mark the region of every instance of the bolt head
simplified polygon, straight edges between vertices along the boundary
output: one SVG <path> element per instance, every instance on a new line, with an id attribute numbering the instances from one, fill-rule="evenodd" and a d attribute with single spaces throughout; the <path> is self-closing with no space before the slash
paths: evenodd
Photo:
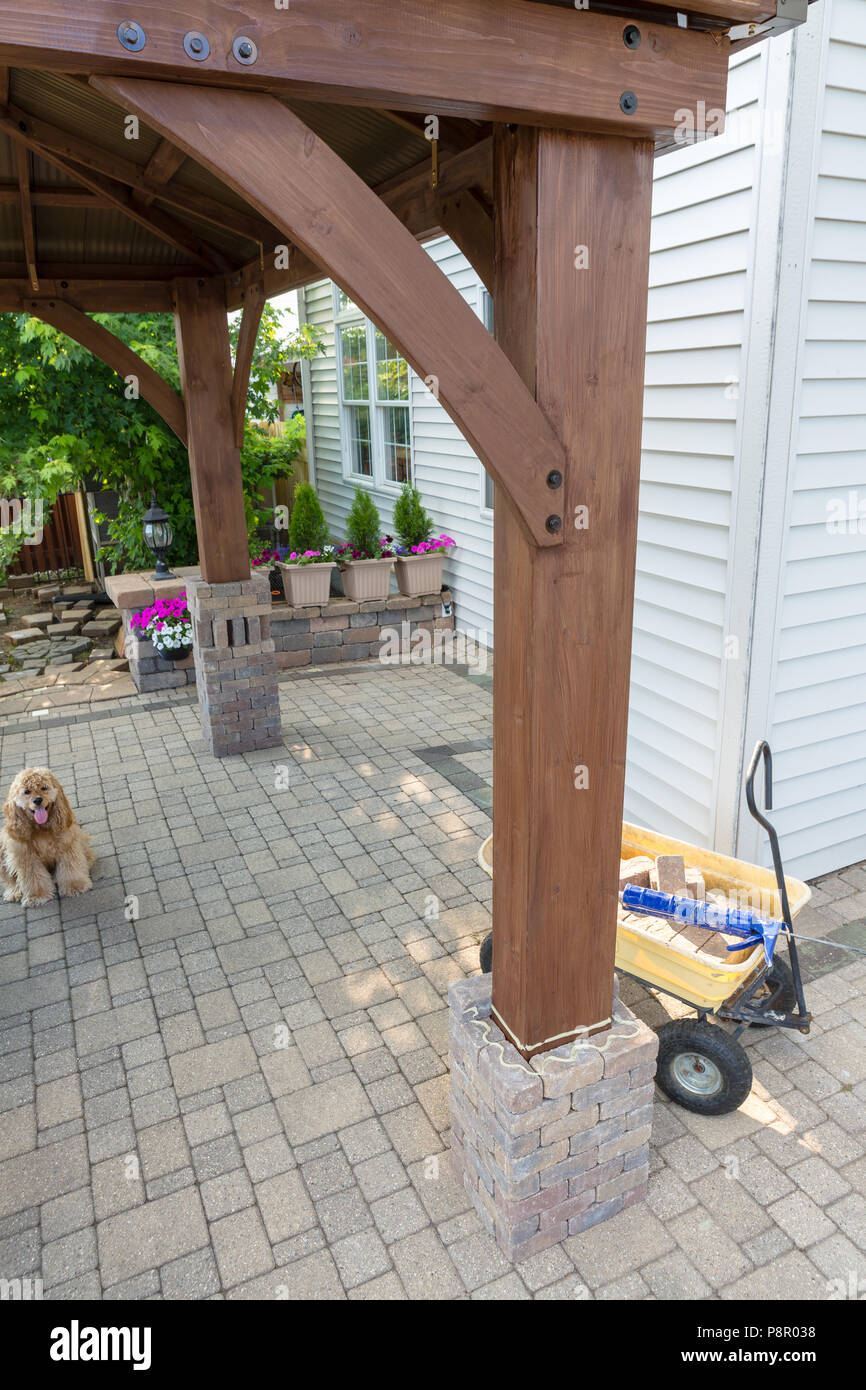
<path id="1" fill-rule="evenodd" d="M 547 486 L 553 490 L 557 489 L 562 485 L 563 479 L 562 473 L 558 470 L 551 470 L 547 476 Z"/>
<path id="2" fill-rule="evenodd" d="M 561 530 L 562 526 L 562 518 L 557 515 L 550 515 L 546 521 L 546 528 L 550 533 L 555 534 Z"/>
<path id="3" fill-rule="evenodd" d="M 626 26 L 623 32 L 623 40 L 626 47 L 633 50 L 639 48 L 641 41 L 641 33 L 639 29 L 636 25 L 631 24 Z"/>
<path id="4" fill-rule="evenodd" d="M 637 111 L 638 104 L 638 100 L 634 92 L 628 91 L 624 91 L 620 98 L 620 107 L 625 114 L 632 114 Z"/>

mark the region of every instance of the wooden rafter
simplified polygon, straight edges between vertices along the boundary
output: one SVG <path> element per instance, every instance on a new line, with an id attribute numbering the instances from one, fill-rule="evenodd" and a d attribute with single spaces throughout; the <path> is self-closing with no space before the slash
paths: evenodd
<path id="1" fill-rule="evenodd" d="M 30 200 L 33 206 L 46 206 L 76 208 L 107 208 L 111 206 L 107 199 L 96 195 L 84 188 L 65 188 L 54 185 L 42 186 L 30 186 Z M 0 184 L 0 205 L 7 205 L 17 203 L 19 198 L 18 184 Z"/>
<path id="2" fill-rule="evenodd" d="M 124 185 L 68 160 L 42 148 L 41 155 L 92 191 L 106 198 L 113 207 L 157 237 L 197 261 L 212 273 L 224 273 L 229 267 L 229 262 L 223 254 L 201 240 L 194 232 L 160 209 L 138 202 L 135 196 Z"/>
<path id="3" fill-rule="evenodd" d="M 15 148 L 19 201 L 25 256 L 31 288 L 36 291 L 39 287 L 36 263 L 35 226 L 30 190 L 29 161 L 28 150 L 18 143 Z"/>
<path id="4" fill-rule="evenodd" d="M 376 186 L 375 191 L 382 201 L 415 236 L 422 237 L 440 230 L 439 215 L 439 200 L 471 187 L 483 189 L 487 193 L 492 192 L 492 140 L 488 136 L 461 153 L 452 155 L 441 161 L 437 188 L 432 187 L 429 160 L 423 161 L 410 169 Z"/>
<path id="5" fill-rule="evenodd" d="M 622 131 L 652 138 L 676 124 L 676 112 L 701 100 L 724 111 L 728 43 L 711 34 L 640 20 L 642 43 L 632 50 L 622 44 L 623 17 L 517 0 L 384 0 L 353 0 L 350 13 L 344 0 L 293 0 L 288 9 L 256 6 L 253 27 L 257 52 L 254 64 L 242 66 L 231 53 L 241 14 L 233 0 L 208 0 L 205 14 L 211 53 L 204 63 L 188 57 L 182 47 L 190 12 L 161 0 L 138 0 L 134 17 L 147 38 L 139 52 L 126 52 L 118 39 L 118 23 L 128 17 L 101 0 L 78 0 L 72 9 L 61 0 L 0 0 L 0 62 L 18 62 L 30 67 L 172 78 L 192 84 L 231 86 L 326 102 L 555 127 Z M 713 0 L 720 19 L 751 20 L 775 9 L 774 0 Z M 637 110 L 624 111 L 619 103 L 624 89 L 637 94 Z"/>
<path id="6" fill-rule="evenodd" d="M 493 219 L 480 199 L 469 188 L 449 196 L 438 198 L 438 212 L 441 227 L 451 238 L 470 262 L 489 291 L 493 294 L 494 278 L 494 230 Z"/>
<path id="7" fill-rule="evenodd" d="M 99 174 L 138 193 L 145 204 L 155 198 L 179 210 L 254 241 L 268 242 L 276 230 L 261 219 L 241 210 L 227 206 L 219 200 L 169 184 L 152 181 L 146 174 L 146 169 L 123 157 L 101 148 L 81 137 L 65 131 L 13 105 L 7 104 L 0 114 L 0 129 L 47 158 L 51 154 Z"/>
<path id="8" fill-rule="evenodd" d="M 179 150 L 168 141 L 161 140 L 155 151 L 148 161 L 144 169 L 144 179 L 155 186 L 168 183 L 179 169 L 186 157 L 183 151 Z"/>
<path id="9" fill-rule="evenodd" d="M 139 395 L 149 402 L 183 444 L 187 444 L 187 426 L 183 400 L 165 380 L 114 334 L 66 302 L 41 300 L 30 302 L 29 311 L 81 344 L 125 379 L 135 377 Z"/>
<path id="10" fill-rule="evenodd" d="M 231 403 L 235 441 L 238 447 L 242 447 L 249 381 L 257 335 L 266 300 L 264 282 L 260 281 L 249 286 L 245 293 L 232 379 Z"/>
<path id="11" fill-rule="evenodd" d="M 546 478 L 565 467 L 562 448 L 544 413 L 476 315 L 423 249 L 360 178 L 296 116 L 272 97 L 131 79 L 92 78 L 94 86 L 186 150 L 292 237 L 305 253 L 325 266 L 329 274 L 382 329 L 432 389 L 497 482 L 511 497 L 533 543 L 545 548 L 561 544 L 561 526 L 546 524 L 556 510 Z"/>

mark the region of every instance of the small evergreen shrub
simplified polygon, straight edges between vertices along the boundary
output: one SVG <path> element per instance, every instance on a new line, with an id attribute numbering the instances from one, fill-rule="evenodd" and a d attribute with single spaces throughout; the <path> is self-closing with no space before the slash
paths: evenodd
<path id="1" fill-rule="evenodd" d="M 430 539 L 433 528 L 433 518 L 425 511 L 418 488 L 406 482 L 394 507 L 394 525 L 401 542 L 408 550 Z"/>
<path id="2" fill-rule="evenodd" d="M 346 525 L 348 549 L 353 552 L 352 558 L 379 558 L 382 553 L 382 545 L 380 537 L 381 527 L 379 512 L 370 494 L 359 486 L 356 486 L 353 502 L 347 517 Z"/>
<path id="3" fill-rule="evenodd" d="M 296 487 L 289 527 L 290 551 L 302 554 L 308 551 L 322 551 L 330 542 L 329 530 L 318 498 L 314 488 L 309 482 L 302 482 Z"/>

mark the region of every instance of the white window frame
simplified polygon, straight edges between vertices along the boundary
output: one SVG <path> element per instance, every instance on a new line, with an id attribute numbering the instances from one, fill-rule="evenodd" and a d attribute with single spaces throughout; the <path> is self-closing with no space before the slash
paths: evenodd
<path id="1" fill-rule="evenodd" d="M 494 516 L 493 503 L 493 481 L 482 464 L 479 464 L 480 473 L 479 480 L 479 511 L 481 518 L 492 522 Z M 493 333 L 493 298 L 484 285 L 479 282 L 478 289 L 477 310 L 480 318 L 489 332 Z"/>
<path id="2" fill-rule="evenodd" d="M 333 296 L 338 395 L 343 478 L 347 481 L 393 497 L 400 495 L 403 484 L 386 477 L 385 411 L 390 407 L 397 406 L 407 411 L 409 459 L 409 482 L 415 482 L 415 452 L 414 448 L 413 391 L 414 373 L 407 363 L 408 395 L 405 403 L 397 401 L 380 402 L 376 395 L 376 327 L 351 300 L 346 308 L 341 307 L 339 286 L 333 284 Z M 350 411 L 358 402 L 345 402 L 341 327 L 360 325 L 365 326 L 367 359 L 367 404 L 370 421 L 372 476 L 354 472 L 350 430 Z"/>

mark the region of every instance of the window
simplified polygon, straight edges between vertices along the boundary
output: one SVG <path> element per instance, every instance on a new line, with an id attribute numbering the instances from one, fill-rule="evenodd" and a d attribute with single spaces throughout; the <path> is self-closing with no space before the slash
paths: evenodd
<path id="1" fill-rule="evenodd" d="M 480 290 L 480 315 L 485 326 L 492 335 L 494 330 L 493 299 L 487 289 L 482 286 Z M 494 487 L 493 480 L 482 466 L 482 510 L 492 512 L 494 505 Z"/>
<path id="2" fill-rule="evenodd" d="M 339 379 L 345 449 L 344 463 L 347 476 L 368 479 L 377 486 L 398 487 L 411 479 L 410 372 L 407 362 L 379 329 L 366 319 L 345 293 L 335 286 L 336 335 L 339 354 Z"/>

